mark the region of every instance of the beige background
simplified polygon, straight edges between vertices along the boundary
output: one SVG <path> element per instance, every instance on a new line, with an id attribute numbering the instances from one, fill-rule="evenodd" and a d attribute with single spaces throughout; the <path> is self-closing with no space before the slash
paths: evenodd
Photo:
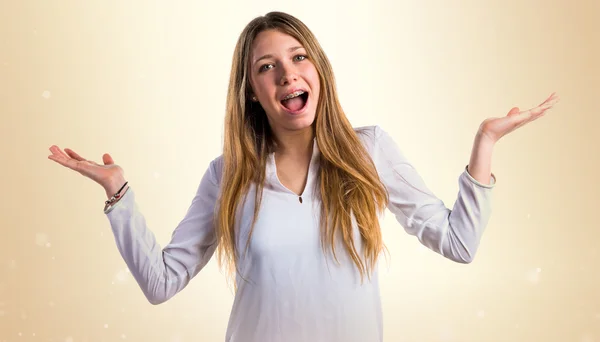
<path id="1" fill-rule="evenodd" d="M 333 63 L 344 107 L 354 126 L 377 124 L 389 131 L 435 193 L 451 207 L 457 192 L 457 180 L 469 158 L 473 135 L 485 117 L 505 115 L 512 106 L 532 107 L 556 90 L 562 100 L 549 114 L 503 138 L 494 150 L 493 171 L 499 179 L 494 192 L 494 212 L 475 262 L 467 266 L 452 263 L 431 252 L 407 235 L 388 212 L 383 224 L 392 259 L 382 265 L 381 283 L 385 320 L 385 341 L 506 341 L 585 342 L 600 341 L 600 290 L 598 201 L 600 67 L 600 6 L 598 1 L 457 1 L 347 1 L 306 0 L 301 2 L 245 1 L 186 2 L 132 1 L 2 1 L 0 8 L 1 221 L 0 250 L 0 341 L 223 341 L 233 295 L 213 260 L 182 293 L 161 306 L 148 304 L 120 258 L 103 211 L 104 190 L 92 181 L 47 159 L 51 144 L 71 148 L 96 162 L 108 151 L 124 169 L 148 223 L 163 246 L 186 211 L 208 162 L 220 154 L 226 90 L 232 52 L 238 35 L 249 20 L 271 10 L 283 10 L 298 16 L 314 31 Z"/>

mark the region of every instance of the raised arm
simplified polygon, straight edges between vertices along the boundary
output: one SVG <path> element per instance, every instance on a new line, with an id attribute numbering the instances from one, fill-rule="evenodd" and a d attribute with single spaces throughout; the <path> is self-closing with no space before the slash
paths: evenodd
<path id="1" fill-rule="evenodd" d="M 413 165 L 409 162 L 390 135 L 378 126 L 374 126 L 372 155 L 380 176 L 390 194 L 388 209 L 395 215 L 396 219 L 409 234 L 416 236 L 423 245 L 449 259 L 461 263 L 470 263 L 473 259 L 479 246 L 481 237 L 491 216 L 491 210 L 492 190 L 495 185 L 495 175 L 491 175 L 490 184 L 484 184 L 474 179 L 468 172 L 466 166 L 458 178 L 458 193 L 457 198 L 452 209 L 448 208 L 426 185 Z"/>
<path id="2" fill-rule="evenodd" d="M 213 221 L 214 213 L 218 192 L 218 170 L 217 159 L 212 161 L 202 178 L 192 201 L 185 216 L 174 230 L 170 242 L 163 248 L 158 244 L 143 215 L 138 208 L 135 198 L 135 193 L 131 187 L 116 204 L 105 212 L 112 229 L 118 250 L 149 302 L 156 305 L 165 302 L 186 287 L 191 279 L 207 264 L 214 252 L 217 244 Z"/>

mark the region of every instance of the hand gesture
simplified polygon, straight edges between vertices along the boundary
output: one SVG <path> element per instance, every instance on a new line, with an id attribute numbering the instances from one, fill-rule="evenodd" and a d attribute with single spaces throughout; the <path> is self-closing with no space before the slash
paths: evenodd
<path id="1" fill-rule="evenodd" d="M 546 100 L 536 107 L 522 111 L 521 112 L 517 106 L 511 109 L 506 116 L 497 118 L 497 117 L 484 120 L 479 129 L 479 133 L 486 138 L 490 139 L 494 143 L 507 134 L 522 126 L 543 116 L 547 110 L 553 107 L 558 101 L 558 97 L 553 92 Z"/>
<path id="2" fill-rule="evenodd" d="M 53 153 L 48 158 L 85 176 L 93 180 L 104 187 L 106 189 L 112 188 L 118 184 L 120 186 L 124 181 L 124 172 L 122 168 L 115 164 L 111 156 L 107 153 L 103 155 L 104 166 L 93 161 L 85 159 L 72 150 L 67 148 L 63 151 L 55 145 L 53 145 L 48 149 Z"/>

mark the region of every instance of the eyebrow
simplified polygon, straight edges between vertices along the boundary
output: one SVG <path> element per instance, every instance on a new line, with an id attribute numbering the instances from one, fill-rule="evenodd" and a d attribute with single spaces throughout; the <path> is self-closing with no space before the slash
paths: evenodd
<path id="1" fill-rule="evenodd" d="M 271 54 L 267 54 L 255 60 L 253 64 L 255 64 L 264 59 L 272 58 L 273 57 Z M 294 46 L 288 49 L 289 52 L 292 52 L 299 49 L 303 49 L 303 47 L 301 46 Z"/>

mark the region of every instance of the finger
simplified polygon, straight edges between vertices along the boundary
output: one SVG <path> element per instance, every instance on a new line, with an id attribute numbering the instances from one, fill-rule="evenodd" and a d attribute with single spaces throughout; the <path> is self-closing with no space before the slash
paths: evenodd
<path id="1" fill-rule="evenodd" d="M 530 121 L 537 116 L 543 114 L 543 112 L 553 107 L 558 101 L 558 97 L 554 91 L 550 96 L 539 105 L 535 107 L 529 109 L 518 113 L 520 118 L 526 122 Z"/>
<path id="2" fill-rule="evenodd" d="M 85 168 L 84 163 L 78 161 L 74 159 L 66 157 L 63 155 L 59 154 L 56 154 L 48 156 L 48 158 L 55 161 L 63 166 L 67 167 L 73 170 L 80 172 L 84 171 Z"/>
<path id="3" fill-rule="evenodd" d="M 68 148 L 65 148 L 65 151 L 70 157 L 79 161 L 85 161 L 86 159 L 82 157 L 74 151 Z"/>
<path id="4" fill-rule="evenodd" d="M 510 116 L 514 115 L 519 113 L 520 111 L 518 107 L 513 107 L 508 113 L 507 115 Z"/>
<path id="5" fill-rule="evenodd" d="M 50 147 L 50 151 L 54 154 L 58 156 L 61 156 L 66 159 L 67 159 L 71 158 L 63 152 L 58 146 L 54 145 Z"/>
<path id="6" fill-rule="evenodd" d="M 553 106 L 557 103 L 558 103 L 560 99 L 559 97 L 555 97 L 551 100 L 549 101 L 544 105 L 547 106 L 551 107 Z"/>
<path id="7" fill-rule="evenodd" d="M 103 161 L 105 165 L 109 165 L 114 164 L 114 161 L 111 156 L 107 153 L 103 155 Z"/>
<path id="8" fill-rule="evenodd" d="M 515 129 L 517 129 L 521 127 L 526 124 L 530 123 L 538 119 L 544 115 L 544 112 L 543 112 L 539 115 L 533 116 L 527 119 L 520 122 L 516 125 Z"/>
<path id="9" fill-rule="evenodd" d="M 541 106 L 551 103 L 553 104 L 557 102 L 558 102 L 558 97 L 556 94 L 556 92 L 553 92 L 548 98 L 543 101 L 545 102 L 540 103 L 540 107 Z"/>
<path id="10" fill-rule="evenodd" d="M 543 113 L 547 110 L 551 108 L 553 105 L 552 103 L 549 104 L 541 105 L 527 110 L 522 112 L 523 117 L 528 117 L 526 118 L 538 116 Z"/>
<path id="11" fill-rule="evenodd" d="M 522 119 L 518 122 L 515 128 L 515 129 L 538 119 L 544 115 L 547 109 L 544 109 L 538 110 L 539 107 L 536 107 L 536 108 L 528 110 L 522 113 L 525 116 L 521 116 Z"/>
<path id="12" fill-rule="evenodd" d="M 553 92 L 548 98 L 543 101 L 540 105 L 545 103 L 549 101 L 555 96 L 555 92 Z"/>
<path id="13" fill-rule="evenodd" d="M 535 108 L 539 111 L 543 112 L 550 109 L 558 102 L 558 98 L 555 98 L 550 101 Z"/>

